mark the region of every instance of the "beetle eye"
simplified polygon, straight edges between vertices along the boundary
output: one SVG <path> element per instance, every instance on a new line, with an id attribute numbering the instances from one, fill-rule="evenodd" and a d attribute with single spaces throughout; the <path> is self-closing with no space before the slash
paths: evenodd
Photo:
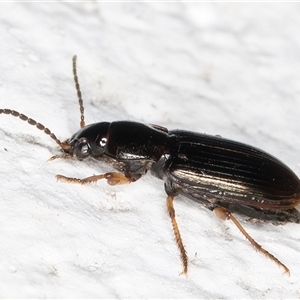
<path id="1" fill-rule="evenodd" d="M 107 138 L 103 137 L 103 139 L 102 137 L 99 143 L 99 144 L 101 147 L 105 147 L 107 142 Z"/>
<path id="2" fill-rule="evenodd" d="M 90 146 L 87 139 L 85 138 L 80 138 L 77 142 L 75 146 L 74 153 L 77 156 L 75 157 L 82 158 L 87 157 L 90 153 Z"/>
<path id="3" fill-rule="evenodd" d="M 88 144 L 83 144 L 81 147 L 80 152 L 81 150 L 81 154 L 86 155 L 88 154 L 89 150 Z"/>

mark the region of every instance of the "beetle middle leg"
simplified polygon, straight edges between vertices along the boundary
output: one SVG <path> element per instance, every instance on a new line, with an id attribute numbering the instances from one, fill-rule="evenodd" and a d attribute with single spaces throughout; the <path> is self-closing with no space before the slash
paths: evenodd
<path id="1" fill-rule="evenodd" d="M 173 205 L 174 195 L 168 195 L 167 200 L 167 207 L 169 215 L 170 216 L 174 234 L 176 242 L 180 251 L 182 263 L 183 263 L 183 271 L 180 273 L 183 274 L 187 274 L 188 268 L 188 257 L 182 241 L 182 240 L 175 216 L 175 210 Z"/>
<path id="2" fill-rule="evenodd" d="M 95 175 L 82 179 L 67 177 L 63 175 L 57 174 L 59 175 L 56 175 L 57 180 L 59 180 L 71 183 L 85 184 L 94 183 L 102 179 L 106 179 L 108 184 L 113 186 L 114 185 L 125 184 L 136 181 L 138 176 L 129 176 L 131 175 L 126 176 L 120 173 L 114 172 L 110 172 L 103 174 L 99 175 Z"/>
<path id="3" fill-rule="evenodd" d="M 249 241 L 256 250 L 264 254 L 265 255 L 285 270 L 283 272 L 290 276 L 290 272 L 288 268 L 282 263 L 273 255 L 266 250 L 253 239 L 246 231 L 240 223 L 231 213 L 228 209 L 221 207 L 215 207 L 214 211 L 218 218 L 222 220 L 226 220 L 230 219 L 237 227 L 240 231 Z"/>

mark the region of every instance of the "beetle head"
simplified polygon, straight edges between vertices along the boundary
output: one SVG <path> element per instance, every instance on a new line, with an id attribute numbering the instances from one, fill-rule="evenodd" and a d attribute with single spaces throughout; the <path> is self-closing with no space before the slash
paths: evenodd
<path id="1" fill-rule="evenodd" d="M 106 146 L 107 137 L 108 129 L 110 123 L 106 122 L 102 122 L 98 123 L 92 124 L 86 126 L 82 128 L 77 132 L 69 139 L 64 143 L 67 146 L 62 148 L 65 153 L 74 157 L 80 160 L 84 159 L 91 156 L 91 157 L 98 158 L 104 153 Z"/>

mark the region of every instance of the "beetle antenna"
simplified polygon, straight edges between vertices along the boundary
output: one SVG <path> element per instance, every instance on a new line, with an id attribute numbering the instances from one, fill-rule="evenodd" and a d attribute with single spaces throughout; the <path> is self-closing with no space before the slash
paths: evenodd
<path id="1" fill-rule="evenodd" d="M 40 130 L 41 130 L 46 134 L 50 136 L 63 150 L 66 150 L 70 148 L 70 145 L 66 144 L 68 143 L 63 143 L 56 137 L 54 133 L 53 133 L 47 128 L 43 125 L 30 118 L 29 118 L 25 115 L 18 112 L 14 110 L 8 109 L 0 109 L 0 114 L 4 114 L 11 115 L 15 117 L 19 117 L 22 121 L 26 121 L 31 125 L 35 126 Z"/>
<path id="2" fill-rule="evenodd" d="M 78 100 L 80 108 L 81 117 L 80 126 L 81 128 L 85 127 L 84 114 L 84 108 L 83 103 L 82 96 L 78 79 L 77 72 L 77 68 L 76 63 L 77 57 L 78 56 L 74 55 L 73 60 L 73 72 L 75 84 L 76 89 L 78 98 Z"/>

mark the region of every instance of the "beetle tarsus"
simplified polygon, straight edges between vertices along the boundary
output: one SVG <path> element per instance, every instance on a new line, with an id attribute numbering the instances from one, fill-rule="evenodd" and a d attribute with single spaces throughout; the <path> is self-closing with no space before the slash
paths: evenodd
<path id="1" fill-rule="evenodd" d="M 65 154 L 57 155 L 53 156 L 48 159 L 47 158 L 47 162 L 52 161 L 56 159 L 69 159 L 73 157 L 73 156 L 67 153 L 63 153 Z"/>
<path id="2" fill-rule="evenodd" d="M 81 185 L 98 182 L 97 181 L 102 179 L 106 179 L 108 184 L 113 186 L 115 185 L 126 184 L 132 182 L 131 178 L 129 178 L 120 173 L 114 172 L 109 172 L 104 174 L 98 175 L 94 175 L 83 179 L 68 177 L 61 175 L 60 174 L 56 175 L 57 180 L 63 181 L 71 183 L 81 184 L 83 184 Z"/>
<path id="3" fill-rule="evenodd" d="M 257 251 L 262 253 L 273 261 L 278 265 L 284 269 L 284 274 L 286 274 L 290 277 L 290 272 L 288 268 L 282 263 L 273 255 L 266 250 L 253 239 L 246 231 L 240 223 L 231 213 L 228 209 L 221 207 L 215 207 L 214 211 L 218 218 L 222 220 L 226 220 L 230 219 L 237 227 L 240 231 L 249 241 L 252 245 Z"/>

